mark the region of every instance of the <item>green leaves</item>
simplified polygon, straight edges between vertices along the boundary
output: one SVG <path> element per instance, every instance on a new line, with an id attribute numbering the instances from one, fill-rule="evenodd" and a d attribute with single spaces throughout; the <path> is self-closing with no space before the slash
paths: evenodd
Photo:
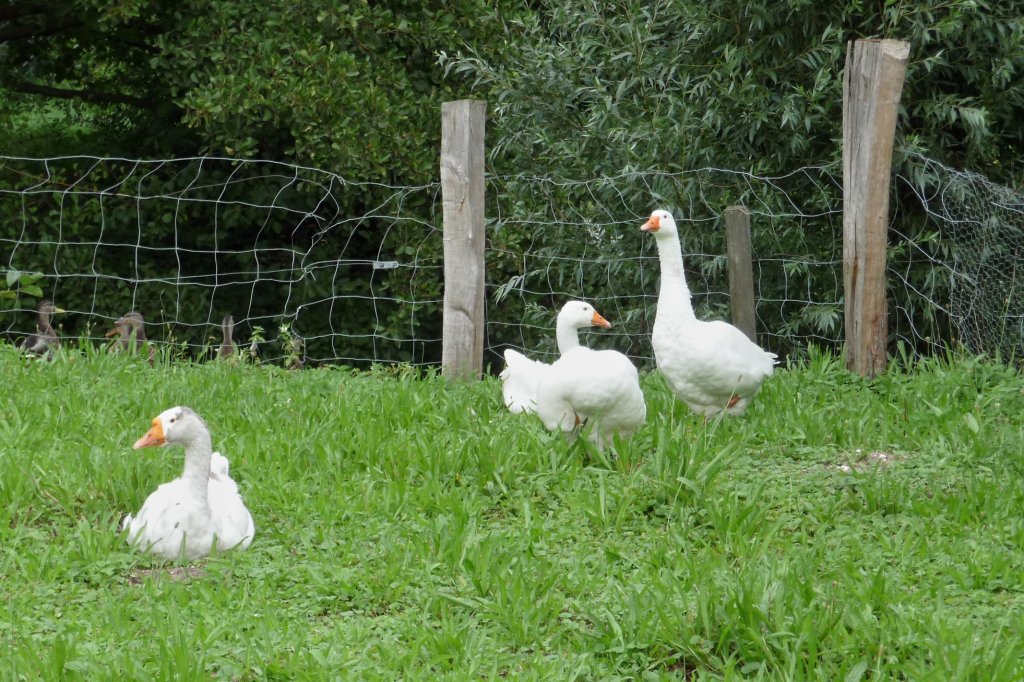
<path id="1" fill-rule="evenodd" d="M 858 37 L 895 37 L 910 40 L 913 50 L 903 94 L 899 135 L 913 135 L 906 145 L 955 166 L 971 165 L 1016 187 L 1024 175 L 1019 151 L 1024 145 L 1024 88 L 1006 88 L 1007 73 L 1024 73 L 1024 47 L 1018 26 L 1024 7 L 1018 0 L 979 13 L 973 0 L 890 3 L 737 2 L 560 2 L 540 4 L 533 14 L 504 24 L 506 40 L 489 58 L 474 43 L 458 54 L 440 56 L 447 73 L 470 79 L 491 103 L 488 156 L 495 172 L 513 178 L 502 183 L 497 199 L 502 213 L 529 229 L 532 257 L 553 259 L 539 279 L 527 275 L 533 264 L 492 280 L 502 296 L 515 288 L 565 295 L 622 297 L 626 279 L 612 280 L 602 263 L 590 262 L 576 282 L 560 274 L 557 257 L 581 257 L 587 242 L 551 233 L 550 221 L 621 223 L 660 205 L 684 207 L 680 213 L 699 222 L 736 202 L 761 207 L 766 217 L 754 216 L 755 254 L 764 260 L 758 276 L 759 317 L 767 329 L 786 335 L 775 349 L 785 351 L 795 337 L 840 338 L 842 292 L 835 276 L 835 255 L 841 251 L 840 231 L 833 218 L 794 219 L 784 213 L 815 214 L 821 204 L 839 211 L 843 68 L 847 41 Z M 903 196 L 895 203 L 892 271 L 906 273 L 907 287 L 892 286 L 897 305 L 891 326 L 923 346 L 944 337 L 936 302 L 948 300 L 944 275 L 912 263 L 908 245 L 934 231 L 919 201 Z M 757 191 L 718 177 L 708 182 L 630 182 L 623 174 L 689 172 L 705 166 L 772 177 L 821 164 L 831 169 L 831 179 Z M 699 230 L 684 235 L 685 250 L 715 256 L 724 250 Z M 917 175 L 922 165 L 897 151 L 896 172 Z M 599 244 L 619 257 L 640 254 L 635 243 Z M 558 190 L 546 191 L 516 176 L 562 179 Z M 708 277 L 706 291 L 721 289 L 720 281 Z M 589 186 L 587 194 L 564 190 L 576 184 Z M 622 270 L 639 269 L 639 258 Z M 536 227 L 523 217 L 536 215 Z"/>
<path id="2" fill-rule="evenodd" d="M 37 298 L 43 298 L 43 292 L 38 283 L 44 276 L 40 273 L 27 273 L 12 269 L 5 272 L 6 289 L 0 292 L 0 299 L 8 299 L 15 300 L 21 295 Z"/>
<path id="3" fill-rule="evenodd" d="M 519 3 L 475 0 L 275 3 L 60 0 L 10 20 L 4 29 L 29 31 L 32 40 L 7 40 L 0 58 L 0 82 L 10 89 L 0 103 L 11 125 L 2 145 L 16 155 L 50 156 L 85 147 L 91 153 L 165 157 L 200 153 L 293 160 L 355 181 L 380 182 L 339 196 L 341 212 L 366 217 L 387 200 L 392 188 L 424 185 L 436 178 L 440 102 L 467 95 L 488 99 L 488 171 L 503 178 L 491 215 L 510 217 L 523 228 L 518 238 L 505 229 L 496 246 L 536 247 L 543 258 L 593 258 L 596 246 L 607 250 L 592 268 L 559 266 L 541 290 L 548 264 L 519 271 L 508 254 L 494 255 L 490 284 L 511 302 L 515 290 L 541 292 L 523 305 L 491 310 L 498 323 L 517 323 L 528 305 L 554 307 L 565 295 L 623 295 L 622 281 L 639 292 L 654 285 L 651 270 L 620 260 L 641 253 L 637 240 L 578 240 L 535 226 L 556 220 L 601 225 L 630 221 L 656 204 L 675 204 L 703 221 L 733 202 L 764 199 L 737 177 L 696 186 L 656 175 L 711 167 L 768 177 L 820 164 L 838 171 L 843 63 L 847 40 L 857 37 L 899 37 L 912 42 L 897 149 L 918 150 L 956 167 L 970 166 L 1013 188 L 1022 183 L 1024 45 L 1024 0 L 823 3 L 806 0 L 645 0 Z M 759 232 L 758 256 L 799 255 L 820 264 L 791 283 L 775 264 L 759 272 L 760 298 L 784 303 L 758 313 L 771 328 L 806 337 L 836 328 L 824 309 L 840 300 L 829 277 L 838 243 L 834 219 L 818 217 L 774 220 Z M 839 186 L 828 181 L 767 197 L 766 214 L 788 205 L 837 204 Z M 899 291 L 899 304 L 923 338 L 939 339 L 936 317 Z M 402 282 L 395 273 L 383 283 L 435 301 L 441 279 L 432 275 Z M 893 225 L 909 238 L 933 228 L 909 200 Z M 514 177 L 595 181 L 593 193 L 547 188 Z M 23 82 L 68 90 L 69 101 L 16 96 Z M 395 244 L 433 260 L 441 250 L 410 230 Z M 412 317 L 401 311 L 372 321 L 396 337 Z M 402 214 L 422 219 L 432 211 L 429 198 L 403 203 Z M 697 233 L 690 240 L 713 258 L 721 242 Z M 94 265 L 84 247 L 67 251 L 77 269 Z M 266 229 L 286 249 L 289 230 L 273 224 Z M 357 244 L 360 257 L 377 259 L 379 245 Z M 234 234 L 252 226 L 233 217 L 225 226 Z M 899 172 L 913 174 L 915 169 L 898 150 Z M 932 275 L 915 269 L 911 290 Z M 641 306 L 626 306 L 621 315 L 643 317 Z M 811 315 L 792 310 L 808 300 Z M 346 292 L 362 285 L 358 280 L 340 285 Z M 942 293 L 944 281 L 922 289 Z M 370 313 L 352 310 L 353 321 Z"/>
<path id="4" fill-rule="evenodd" d="M 484 13 L 484 4 L 465 0 L 454 5 L 355 2 L 340 8 L 334 3 L 313 2 L 298 7 L 254 4 L 240 17 L 236 2 L 215 2 L 204 6 L 201 12 L 183 15 L 180 38 L 165 40 L 158 58 L 166 76 L 174 81 L 188 124 L 198 128 L 211 152 L 230 148 L 233 154 L 248 156 L 288 156 L 302 163 L 328 168 L 350 178 L 366 181 L 396 180 L 402 184 L 418 184 L 436 175 L 437 116 L 445 91 L 432 54 L 438 47 L 461 40 L 457 18 Z"/>

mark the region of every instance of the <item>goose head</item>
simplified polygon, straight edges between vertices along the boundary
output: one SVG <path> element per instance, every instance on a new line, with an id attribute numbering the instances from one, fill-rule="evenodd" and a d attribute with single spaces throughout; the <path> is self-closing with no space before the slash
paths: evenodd
<path id="1" fill-rule="evenodd" d="M 657 209 L 652 213 L 647 221 L 641 226 L 641 230 L 651 233 L 658 239 L 678 239 L 678 231 L 673 216 L 669 211 L 662 209 Z"/>
<path id="2" fill-rule="evenodd" d="M 177 406 L 164 411 L 153 419 L 151 428 L 140 438 L 134 444 L 133 449 L 180 444 L 187 445 L 208 436 L 209 431 L 205 423 L 197 413 L 188 407 Z"/>
<path id="3" fill-rule="evenodd" d="M 114 328 L 106 333 L 107 337 L 114 336 L 118 336 L 117 345 L 122 348 L 127 348 L 130 342 L 132 333 L 134 332 L 136 341 L 136 347 L 141 347 L 142 343 L 146 340 L 144 329 L 144 319 L 142 315 L 134 310 L 114 321 Z"/>
<path id="4" fill-rule="evenodd" d="M 135 331 L 139 339 L 145 340 L 144 331 L 145 322 L 143 316 L 134 309 L 118 320 L 116 324 L 126 328 L 130 332 Z"/>
<path id="5" fill-rule="evenodd" d="M 602 316 L 588 303 L 581 301 L 569 301 L 562 308 L 557 317 L 557 326 L 575 330 L 591 326 L 610 328 L 612 324 Z"/>
<path id="6" fill-rule="evenodd" d="M 65 310 L 55 306 L 50 300 L 44 300 L 39 303 L 37 310 L 38 318 L 38 326 L 41 332 L 51 327 L 52 315 L 56 313 L 64 313 Z"/>

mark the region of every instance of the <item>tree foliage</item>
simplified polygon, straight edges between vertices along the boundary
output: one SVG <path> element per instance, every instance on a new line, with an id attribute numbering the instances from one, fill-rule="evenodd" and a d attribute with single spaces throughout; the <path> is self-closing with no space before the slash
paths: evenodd
<path id="1" fill-rule="evenodd" d="M 482 0 L 431 1 L 269 2 L 142 0 L 69 0 L 30 2 L 0 12 L 0 85 L 12 92 L 93 104 L 122 125 L 108 128 L 115 135 L 136 132 L 133 142 L 161 155 L 207 153 L 249 158 L 260 156 L 321 167 L 358 180 L 416 184 L 436 176 L 439 105 L 452 91 L 436 64 L 436 52 L 444 47 L 486 39 L 493 17 Z"/>
<path id="2" fill-rule="evenodd" d="M 1024 1 L 930 0 L 913 3 L 866 1 L 823 3 L 806 0 L 717 0 L 686 2 L 629 0 L 547 1 L 534 12 L 503 23 L 506 37 L 498 58 L 473 49 L 444 57 L 448 71 L 468 76 L 492 103 L 492 161 L 498 170 L 589 177 L 635 169 L 685 170 L 707 165 L 759 172 L 776 172 L 839 159 L 842 115 L 842 78 L 847 42 L 860 37 L 905 38 L 912 44 L 899 131 L 913 147 L 957 167 L 970 166 L 999 180 L 1019 179 L 1022 173 L 1024 86 Z"/>
<path id="3" fill-rule="evenodd" d="M 355 183 L 332 194 L 340 223 L 322 234 L 316 251 L 324 258 L 377 259 L 383 234 L 389 235 L 400 260 L 407 261 L 410 251 L 428 261 L 441 251 L 441 240 L 426 240 L 423 229 L 416 230 L 380 213 L 394 191 L 372 183 L 416 187 L 437 178 L 441 102 L 452 97 L 458 81 L 445 81 L 435 55 L 441 48 L 485 39 L 496 23 L 491 5 L 481 0 L 354 2 L 180 2 L 169 0 L 31 0 L 0 11 L 0 85 L 7 94 L 4 115 L 19 126 L 0 137 L 0 152 L 13 155 L 52 156 L 76 152 L 107 156 L 164 158 L 199 154 L 280 160 L 327 170 Z M 369 274 L 358 269 L 339 291 L 308 283 L 311 300 L 356 293 L 363 295 L 330 306 L 336 320 L 310 313 L 300 331 L 311 336 L 334 330 L 357 332 L 363 338 L 341 352 L 352 357 L 373 357 L 379 352 L 367 332 L 408 338 L 411 321 L 407 308 L 367 306 Z M 35 240 L 57 239 L 62 229 L 80 236 L 133 234 L 142 219 L 136 207 L 86 201 L 62 218 L 47 197 L 36 196 L 24 203 L 14 197 L 2 212 L 11 231 L 28 228 Z M 441 286 L 439 270 L 429 269 L 411 282 L 402 269 L 374 285 L 378 294 L 437 300 Z M 119 182 L 119 171 L 85 164 L 61 164 L 53 181 L 100 187 Z M 168 202 L 177 220 L 145 220 L 148 242 L 173 246 L 180 230 L 204 230 L 199 217 L 181 214 Z M 241 211 L 218 213 L 221 234 L 235 235 L 229 241 L 252 244 L 257 224 Z M 81 272 L 69 249 L 60 250 L 59 261 L 19 252 L 22 267 L 47 271 Z M 432 224 L 433 192 L 406 193 L 401 211 Z M 104 297 L 108 315 L 131 303 L 133 292 L 124 289 L 134 275 L 111 263 L 122 289 Z M 268 206 L 281 201 L 278 187 L 247 185 L 249 203 Z M 289 249 L 292 232 L 279 228 L 277 233 L 261 232 L 262 245 Z M 436 339 L 439 316 L 426 313 L 415 337 Z M 185 324 L 205 321 L 208 301 L 185 305 Z M 81 301 L 64 301 L 69 308 L 92 310 L 91 291 L 65 291 Z M 402 349 L 393 356 L 432 360 L 440 349 Z M 251 294 L 239 291 L 237 301 L 219 301 L 229 309 L 247 309 Z M 223 264 L 241 271 L 249 266 L 227 252 Z M 163 265 L 155 259 L 142 274 L 153 275 Z M 146 182 L 156 187 L 164 178 L 148 177 Z M 346 222 L 348 216 L 365 216 L 360 222 Z M 213 236 L 189 235 L 200 242 Z"/>
<path id="4" fill-rule="evenodd" d="M 45 155 L 59 151 L 100 151 L 89 147 L 95 145 L 116 153 L 133 147 L 140 155 L 174 150 L 191 135 L 177 124 L 181 112 L 171 98 L 168 83 L 153 60 L 154 42 L 163 31 L 172 31 L 176 3 L 139 0 L 108 2 L 101 0 L 30 0 L 7 3 L 0 12 L 0 75 L 5 119 L 13 123 L 1 138 L 6 152 Z"/>
<path id="5" fill-rule="evenodd" d="M 837 184 L 799 178 L 771 193 L 747 176 L 784 176 L 802 167 L 824 165 L 839 175 L 842 77 L 847 40 L 862 37 L 899 37 L 912 43 L 900 122 L 897 167 L 919 190 L 932 180 L 913 160 L 915 151 L 1018 188 L 1024 181 L 1024 37 L 1024 0 L 942 0 L 824 3 L 807 0 L 541 0 L 529 3 L 471 0 L 304 2 L 125 0 L 25 0 L 0 7 L 0 115 L 13 123 L 0 137 L 5 153 L 47 156 L 76 152 L 162 158 L 205 153 L 239 158 L 272 158 L 325 169 L 357 181 L 416 186 L 437 178 L 440 102 L 469 94 L 489 100 L 488 140 L 492 203 L 490 285 L 503 301 L 489 310 L 493 322 L 538 321 L 566 295 L 618 297 L 625 286 L 651 294 L 656 274 L 628 260 L 650 246 L 617 230 L 661 203 L 698 222 L 683 226 L 688 250 L 709 254 L 695 266 L 709 291 L 723 289 L 722 231 L 707 228 L 729 203 L 758 201 L 764 215 L 783 215 L 795 204 L 818 219 L 787 218 L 754 224 L 762 299 L 777 300 L 794 281 L 810 301 L 834 299 L 835 273 L 809 264 L 834 262 L 840 240 L 834 212 L 842 192 Z M 836 334 L 839 306 L 792 303 L 759 310 L 763 323 L 794 338 Z M 336 197 L 345 212 L 368 217 L 363 232 L 338 234 L 350 254 L 379 255 L 373 232 L 390 228 L 372 210 L 386 198 L 370 183 Z M 897 186 L 898 229 L 938 256 L 949 252 L 907 186 Z M 947 284 L 894 242 L 893 263 L 926 292 L 939 297 Z M 943 322 L 894 293 L 894 307 L 925 334 L 940 335 Z M 429 259 L 439 257 L 441 248 L 414 229 L 401 229 L 403 247 Z M 419 298 L 436 300 L 441 285 L 438 273 L 415 279 Z M 639 333 L 649 324 L 650 310 L 625 306 L 619 312 Z M 401 210 L 434 221 L 429 196 L 408 199 Z M 524 272 L 517 251 L 532 249 L 551 264 Z M 409 325 L 398 312 L 372 324 L 385 331 Z M 725 306 L 708 297 L 704 312 L 721 316 Z M 154 221 L 155 238 L 173 239 L 169 227 Z M 240 219 L 222 226 L 243 234 L 253 228 Z M 599 262 L 583 269 L 577 263 L 596 254 Z M 556 296 L 527 296 L 530 291 L 558 291 Z M 18 266 L 45 271 L 44 261 Z M 703 167 L 726 170 L 685 176 Z M 320 248 L 341 247 L 328 237 Z M 791 259 L 776 268 L 773 256 Z"/>
<path id="6" fill-rule="evenodd" d="M 907 39 L 912 46 L 899 124 L 897 170 L 919 185 L 931 181 L 907 153 L 918 151 L 956 167 L 973 167 L 1000 181 L 1019 186 L 1024 177 L 1024 127 L 1015 122 L 1024 118 L 1024 1 L 938 0 L 910 3 L 717 0 L 685 2 L 627 0 L 575 2 L 552 0 L 540 3 L 532 13 L 504 22 L 505 38 L 496 57 L 469 49 L 442 58 L 449 72 L 470 79 L 492 104 L 490 161 L 496 172 L 510 174 L 501 202 L 536 217 L 538 223 L 625 223 L 661 204 L 699 222 L 683 227 L 687 252 L 724 253 L 721 230 L 709 233 L 705 225 L 731 203 L 745 203 L 767 215 L 791 213 L 794 206 L 809 215 L 841 206 L 841 184 L 811 183 L 767 194 L 753 190 L 742 173 L 707 183 L 637 182 L 639 175 L 652 171 L 671 173 L 709 167 L 774 177 L 823 163 L 841 178 L 842 80 L 847 41 L 866 36 Z M 832 214 L 817 220 L 754 218 L 754 247 L 764 269 L 759 281 L 761 301 L 787 300 L 794 285 L 803 300 L 835 300 L 835 273 L 805 267 L 805 262 L 833 263 L 841 249 L 841 230 Z M 892 328 L 912 326 L 920 338 L 949 338 L 944 319 L 920 301 L 920 291 L 941 301 L 949 282 L 921 267 L 904 244 L 894 239 L 890 255 L 893 269 L 907 273 L 911 287 L 891 291 Z M 840 306 L 791 305 L 760 307 L 762 327 L 784 331 L 794 343 L 821 334 L 833 335 L 842 318 Z M 938 255 L 949 247 L 935 238 L 935 228 L 905 185 L 899 187 L 897 230 Z M 612 261 L 640 248 L 635 239 L 617 240 L 606 233 L 598 245 L 555 236 L 543 247 L 568 259 L 596 248 Z M 586 198 L 566 192 L 541 198 L 523 175 L 592 182 Z M 712 290 L 724 287 L 724 272 L 714 276 L 715 258 L 689 264 Z M 617 293 L 601 284 L 605 271 L 598 266 L 585 274 L 587 295 L 614 297 Z M 515 270 L 496 274 L 495 287 L 525 274 Z M 495 243 L 518 239 L 513 229 L 495 233 Z M 651 292 L 653 274 L 640 286 Z"/>

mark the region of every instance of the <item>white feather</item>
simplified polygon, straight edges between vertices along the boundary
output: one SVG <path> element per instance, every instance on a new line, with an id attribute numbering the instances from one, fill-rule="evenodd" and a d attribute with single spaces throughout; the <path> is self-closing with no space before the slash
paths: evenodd
<path id="1" fill-rule="evenodd" d="M 533 360 L 512 349 L 505 349 L 504 355 L 506 366 L 500 374 L 502 385 L 504 403 L 511 413 L 532 413 L 536 411 L 537 397 L 537 387 L 542 376 L 550 369 L 550 365 L 539 361 Z"/>

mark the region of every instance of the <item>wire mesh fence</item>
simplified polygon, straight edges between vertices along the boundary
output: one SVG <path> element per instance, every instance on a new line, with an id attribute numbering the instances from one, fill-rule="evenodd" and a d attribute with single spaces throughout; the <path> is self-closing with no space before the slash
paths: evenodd
<path id="1" fill-rule="evenodd" d="M 65 334 L 100 343 L 104 331 L 130 309 L 145 317 L 148 338 L 157 343 L 183 345 L 187 353 L 198 355 L 219 339 L 222 316 L 232 313 L 239 337 L 261 336 L 264 360 L 280 358 L 285 340 L 302 337 L 309 362 L 422 362 L 440 341 L 440 326 L 417 318 L 440 303 L 440 285 L 419 287 L 419 281 L 440 282 L 441 270 L 439 226 L 434 210 L 438 186 L 398 187 L 348 181 L 330 172 L 267 161 L 243 161 L 208 157 L 149 161 L 84 157 L 49 159 L 0 158 L 0 211 L 6 226 L 0 234 L 4 265 L 10 270 L 41 273 L 45 294 L 68 311 L 58 319 Z M 31 332 L 33 300 L 8 297 L 0 311 L 9 337 Z M 348 209 L 357 203 L 363 207 L 357 215 Z"/>
<path id="2" fill-rule="evenodd" d="M 443 264 L 440 183 L 408 187 L 350 181 L 326 171 L 280 163 L 205 157 L 159 160 L 76 157 L 37 159 L 0 157 L 0 268 L 16 273 L 39 273 L 40 296 L 27 295 L 15 277 L 0 304 L 0 327 L 11 342 L 35 331 L 34 307 L 45 296 L 67 311 L 54 319 L 59 334 L 98 345 L 117 319 L 132 309 L 145 316 L 147 337 L 191 357 L 206 357 L 219 342 L 221 318 L 231 313 L 240 345 L 256 337 L 265 361 L 279 361 L 293 352 L 296 338 L 308 363 L 364 364 L 402 362 L 428 366 L 440 362 Z M 730 306 L 723 215 L 728 205 L 743 204 L 751 212 L 758 342 L 781 355 L 801 355 L 811 343 L 838 349 L 842 340 L 842 191 L 839 167 L 826 164 L 769 177 L 714 167 L 678 173 L 640 171 L 587 180 L 488 175 L 486 362 L 497 365 L 503 349 L 511 346 L 542 358 L 554 357 L 554 314 L 567 299 L 586 298 L 615 325 L 587 339 L 594 346 L 619 348 L 647 368 L 653 363 L 649 340 L 657 302 L 658 264 L 655 246 L 638 228 L 655 207 L 672 210 L 680 227 L 688 279 L 699 316 L 728 320 Z M 889 258 L 890 338 L 921 354 L 961 343 L 973 352 L 1020 358 L 1024 333 L 1019 257 L 1024 243 L 1021 194 L 922 157 L 909 156 L 895 182 Z"/>

